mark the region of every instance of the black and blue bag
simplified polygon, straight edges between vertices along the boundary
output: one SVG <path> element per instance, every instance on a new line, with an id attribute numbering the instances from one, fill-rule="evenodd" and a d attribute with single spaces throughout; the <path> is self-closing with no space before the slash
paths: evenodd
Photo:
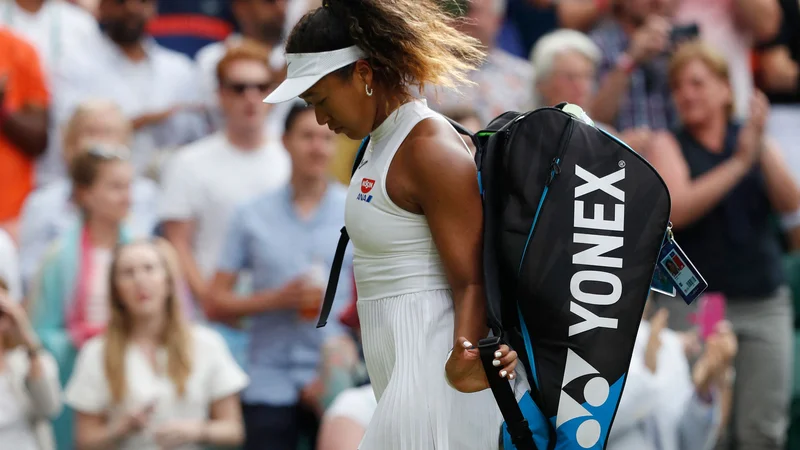
<path id="1" fill-rule="evenodd" d="M 484 263 L 488 318 L 492 336 L 478 343 L 491 388 L 505 420 L 499 435 L 503 450 L 555 450 L 604 449 L 625 383 L 633 348 L 659 253 L 667 231 L 671 204 L 667 187 L 651 165 L 625 144 L 595 126 L 579 107 L 564 104 L 523 113 L 508 112 L 494 119 L 485 130 L 473 135 L 456 123 L 451 122 L 460 133 L 471 138 L 477 147 L 476 160 L 484 212 Z M 503 341 L 516 350 L 525 369 L 531 389 L 518 401 L 507 379 L 500 378 L 492 364 L 494 352 Z M 343 227 L 318 326 L 325 326 L 331 307 L 349 235 Z M 352 170 L 357 168 L 369 138 L 364 139 Z"/>
<path id="2" fill-rule="evenodd" d="M 484 266 L 490 325 L 496 337 L 480 342 L 487 374 L 493 374 L 490 350 L 504 340 L 517 351 L 528 375 L 531 390 L 518 402 L 498 376 L 490 377 L 491 386 L 506 421 L 502 431 L 503 449 L 536 450 L 604 449 L 624 386 L 638 329 L 658 257 L 668 229 L 671 203 L 668 188 L 652 166 L 628 146 L 595 126 L 579 107 L 565 104 L 520 114 L 511 112 L 500 116 L 475 137 L 479 150 L 476 156 L 484 205 Z"/>

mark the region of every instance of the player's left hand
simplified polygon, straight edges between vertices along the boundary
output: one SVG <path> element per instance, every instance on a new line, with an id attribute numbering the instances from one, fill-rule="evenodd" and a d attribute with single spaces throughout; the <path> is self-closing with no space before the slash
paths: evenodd
<path id="1" fill-rule="evenodd" d="M 467 393 L 476 392 L 489 388 L 488 381 L 481 362 L 479 349 L 475 347 L 465 338 L 461 336 L 445 366 L 445 374 L 449 383 L 458 391 Z M 493 364 L 501 377 L 513 380 L 515 376 L 514 370 L 517 364 L 517 353 L 504 344 L 496 352 Z"/>

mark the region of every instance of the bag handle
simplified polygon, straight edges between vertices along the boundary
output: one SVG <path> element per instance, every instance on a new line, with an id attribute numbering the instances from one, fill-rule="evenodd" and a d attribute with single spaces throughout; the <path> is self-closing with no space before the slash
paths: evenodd
<path id="1" fill-rule="evenodd" d="M 349 242 L 349 236 L 345 226 L 340 229 L 340 237 L 337 246 L 331 270 L 319 319 L 316 326 L 318 328 L 324 327 L 326 324 L 331 311 L 339 280 L 345 254 L 347 246 Z M 364 157 L 370 137 L 368 136 L 361 141 L 351 172 L 351 179 Z"/>

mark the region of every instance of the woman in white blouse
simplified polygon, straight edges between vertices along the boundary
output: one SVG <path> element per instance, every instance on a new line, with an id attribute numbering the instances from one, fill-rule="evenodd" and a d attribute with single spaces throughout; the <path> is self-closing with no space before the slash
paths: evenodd
<path id="1" fill-rule="evenodd" d="M 42 347 L 36 334 L 31 326 L 24 309 L 20 304 L 10 298 L 5 280 L 0 278 L 0 447 L 17 450 L 49 450 L 53 448 L 52 434 L 48 421 L 58 415 L 61 409 L 58 369 L 54 360 Z"/>
<path id="2" fill-rule="evenodd" d="M 140 450 L 198 449 L 204 446 L 237 446 L 243 442 L 244 434 L 240 410 L 239 393 L 248 383 L 248 378 L 235 362 L 221 337 L 214 331 L 199 325 L 190 325 L 182 317 L 177 283 L 178 277 L 171 248 L 163 240 L 124 244 L 115 251 L 111 269 L 110 298 L 111 319 L 105 333 L 88 341 L 81 350 L 72 376 L 66 388 L 66 402 L 76 413 L 76 445 L 79 450 L 109 449 Z"/>

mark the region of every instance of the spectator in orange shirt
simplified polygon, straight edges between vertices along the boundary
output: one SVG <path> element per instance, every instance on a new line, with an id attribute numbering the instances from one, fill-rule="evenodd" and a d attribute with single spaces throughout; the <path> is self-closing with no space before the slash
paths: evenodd
<path id="1" fill-rule="evenodd" d="M 33 46 L 5 29 L 0 29 L 0 193 L 0 227 L 5 228 L 12 236 L 16 237 L 15 224 L 25 198 L 33 187 L 34 169 L 34 159 L 45 151 L 47 144 L 48 109 L 49 97 L 37 54 Z"/>

